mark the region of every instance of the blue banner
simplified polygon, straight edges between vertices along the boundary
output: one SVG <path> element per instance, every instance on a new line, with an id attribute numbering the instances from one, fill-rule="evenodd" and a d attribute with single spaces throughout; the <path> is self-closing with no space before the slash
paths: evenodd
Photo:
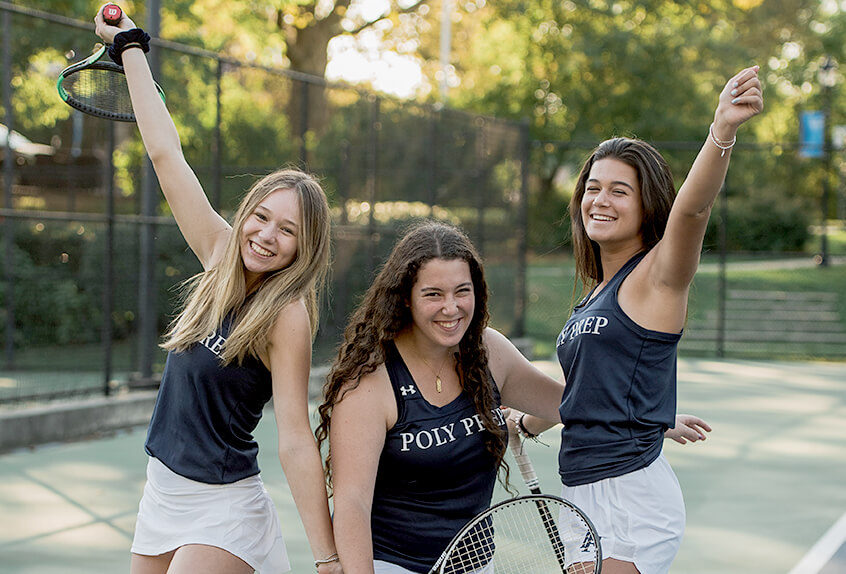
<path id="1" fill-rule="evenodd" d="M 824 144 L 825 140 L 825 118 L 822 111 L 805 111 L 800 113 L 800 144 L 799 153 L 800 157 L 813 158 L 820 158 L 824 156 L 825 148 Z"/>

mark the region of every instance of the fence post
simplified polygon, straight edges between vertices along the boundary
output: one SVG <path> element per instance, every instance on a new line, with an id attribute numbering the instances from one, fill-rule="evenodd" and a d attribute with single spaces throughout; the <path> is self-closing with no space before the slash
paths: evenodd
<path id="1" fill-rule="evenodd" d="M 371 120 L 369 136 L 367 171 L 367 194 L 370 207 L 368 214 L 368 277 L 377 266 L 376 255 L 378 240 L 375 222 L 375 211 L 377 198 L 378 172 L 379 132 L 381 128 L 381 122 L 380 97 L 372 96 Z"/>
<path id="2" fill-rule="evenodd" d="M 521 163 L 520 184 L 518 203 L 517 251 L 516 264 L 514 310 L 514 322 L 513 333 L 514 337 L 524 337 L 527 307 L 527 262 L 528 240 L 528 202 L 530 163 L 530 125 L 528 119 L 524 119 L 519 123 Z"/>
<path id="3" fill-rule="evenodd" d="M 101 328 L 102 334 L 104 366 L 103 381 L 104 395 L 109 396 L 111 392 L 110 383 L 112 372 L 112 335 L 113 281 L 114 276 L 113 263 L 114 235 L 114 222 L 115 218 L 114 205 L 114 166 L 113 161 L 115 142 L 115 129 L 114 122 L 106 121 L 107 138 L 105 171 L 104 177 L 106 200 L 106 234 L 104 250 L 103 318 Z"/>
<path id="4" fill-rule="evenodd" d="M 719 244 L 718 287 L 718 302 L 716 328 L 716 353 L 718 358 L 723 358 L 725 354 L 725 329 L 727 286 L 727 232 L 729 212 L 727 198 L 728 192 L 727 175 L 720 192 Z"/>
<path id="5" fill-rule="evenodd" d="M 139 297 L 138 368 L 142 380 L 152 379 L 152 367 L 157 328 L 155 244 L 155 224 L 152 219 L 156 212 L 157 202 L 157 179 L 148 155 L 144 163 L 141 192 L 141 214 L 145 220 L 140 225 Z M 147 25 L 148 32 L 153 38 L 158 38 L 160 25 L 159 0 L 150 0 L 148 4 Z M 149 64 L 154 78 L 159 76 L 159 67 L 158 47 L 154 47 L 149 54 Z"/>
<path id="6" fill-rule="evenodd" d="M 350 180 L 349 169 L 351 145 L 347 139 L 343 139 L 340 144 L 340 159 L 338 175 L 338 201 L 340 208 L 340 215 L 339 226 L 332 232 L 339 244 L 347 232 L 348 217 L 347 213 L 346 200 L 350 191 Z M 336 331 L 331 334 L 336 335 L 338 330 L 342 331 L 345 325 L 349 295 L 348 275 L 351 269 L 347 267 L 342 277 L 336 269 L 332 282 L 332 290 L 333 316 L 332 321 L 337 327 Z"/>
<path id="7" fill-rule="evenodd" d="M 12 89 L 11 78 L 12 74 L 11 39 L 11 15 L 9 11 L 3 10 L 3 76 L 2 83 L 4 115 L 7 133 L 3 166 L 4 192 L 4 207 L 8 210 L 13 209 L 12 192 L 14 173 L 14 154 L 11 144 L 11 135 L 14 125 L 14 120 L 12 104 Z M 11 218 L 4 218 L 4 258 L 5 308 L 5 341 L 4 346 L 5 368 L 10 370 L 14 368 L 14 339 L 15 319 L 14 282 L 13 278 L 14 268 L 14 252 L 15 220 Z"/>
<path id="8" fill-rule="evenodd" d="M 221 208 L 222 196 L 221 168 L 222 158 L 221 123 L 222 119 L 221 104 L 221 86 L 222 80 L 223 64 L 220 57 L 217 57 L 216 62 L 216 117 L 212 147 L 213 181 L 213 206 L 218 212 Z"/>
<path id="9" fill-rule="evenodd" d="M 301 96 L 300 107 L 299 135 L 300 143 L 300 161 L 302 169 L 308 170 L 308 152 L 307 137 L 309 117 L 309 104 L 308 100 L 309 96 L 309 83 L 304 81 L 300 81 Z"/>
<path id="10" fill-rule="evenodd" d="M 485 158 L 486 146 L 485 119 L 481 116 L 477 116 L 474 121 L 476 129 L 475 134 L 473 184 L 476 189 L 476 213 L 477 217 L 476 224 L 476 235 L 473 241 L 481 257 L 485 257 L 485 246 L 486 240 L 484 216 L 487 204 L 486 186 L 484 184 L 486 181 L 486 169 Z"/>
<path id="11" fill-rule="evenodd" d="M 439 108 L 435 113 L 439 116 L 430 115 L 430 120 L 429 139 L 430 137 L 428 158 L 430 162 L 429 167 L 426 171 L 426 175 L 428 183 L 427 188 L 427 201 L 429 208 L 429 215 L 434 217 L 434 206 L 436 205 L 438 197 L 438 170 L 439 130 L 439 118 L 444 118 Z"/>

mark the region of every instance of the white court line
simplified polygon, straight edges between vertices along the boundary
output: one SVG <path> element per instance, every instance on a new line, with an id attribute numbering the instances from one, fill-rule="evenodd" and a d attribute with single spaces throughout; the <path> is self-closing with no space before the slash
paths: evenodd
<path id="1" fill-rule="evenodd" d="M 817 574 L 828 562 L 846 540 L 846 512 L 840 518 L 806 554 L 795 567 L 791 570 L 789 574 Z"/>

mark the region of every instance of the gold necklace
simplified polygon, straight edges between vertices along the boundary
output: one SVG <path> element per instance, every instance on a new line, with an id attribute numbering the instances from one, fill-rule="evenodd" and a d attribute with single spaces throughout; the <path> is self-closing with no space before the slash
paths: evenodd
<path id="1" fill-rule="evenodd" d="M 442 382 L 440 377 L 440 373 L 443 369 L 451 355 L 452 354 L 448 354 L 446 358 L 445 358 L 437 372 L 433 369 L 429 363 L 417 352 L 418 357 L 422 360 L 427 367 L 436 375 L 435 384 L 436 382 L 436 391 L 441 394 L 442 390 Z"/>

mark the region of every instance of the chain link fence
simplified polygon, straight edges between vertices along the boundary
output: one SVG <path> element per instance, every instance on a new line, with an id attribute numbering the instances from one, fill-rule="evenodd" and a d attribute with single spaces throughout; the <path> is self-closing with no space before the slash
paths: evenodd
<path id="1" fill-rule="evenodd" d="M 416 218 L 434 217 L 462 225 L 486 260 L 493 325 L 541 357 L 552 356 L 555 339 L 580 293 L 575 284 L 566 217 L 567 202 L 580 166 L 596 142 L 531 142 L 526 124 L 400 101 L 288 71 L 228 59 L 200 49 L 155 39 L 149 56 L 181 136 L 185 154 L 216 208 L 227 217 L 255 179 L 283 165 L 300 166 L 321 176 L 333 211 L 334 262 L 313 359 L 320 365 L 331 359 L 346 319 L 400 232 Z M 177 309 L 179 284 L 201 270 L 168 214 L 134 125 L 106 122 L 73 111 L 58 99 L 54 85 L 61 68 L 92 53 L 96 41 L 91 24 L 0 2 L 3 68 L 0 155 L 3 161 L 2 253 L 0 403 L 92 392 L 109 393 L 134 381 L 153 382 L 165 362 L 157 341 Z M 746 145 L 741 141 L 735 151 L 724 192 L 715 205 L 690 303 L 681 353 L 690 355 L 783 358 L 846 359 L 846 230 L 842 227 L 846 206 L 839 177 L 843 152 L 829 149 L 823 161 L 798 157 L 795 145 Z M 681 184 L 702 142 L 698 142 L 655 142 Z"/>
<path id="2" fill-rule="evenodd" d="M 0 2 L 4 56 L 4 125 L 22 135 L 2 148 L 4 184 L 1 310 L 4 351 L 0 380 L 0 403 L 91 392 L 109 392 L 130 382 L 154 382 L 166 358 L 156 344 L 178 306 L 179 284 L 201 270 L 167 212 L 135 127 L 88 117 L 65 106 L 55 93 L 56 76 L 64 66 L 92 53 L 96 39 L 89 24 Z M 524 124 L 398 101 L 288 71 L 251 65 L 183 45 L 154 40 L 150 60 L 182 139 L 186 159 L 195 170 L 214 206 L 227 217 L 256 178 L 286 164 L 306 169 L 320 176 L 332 207 L 334 261 L 313 359 L 322 364 L 332 357 L 347 318 L 398 236 L 414 220 L 431 216 L 463 226 L 484 256 L 493 295 L 492 324 L 511 336 L 522 336 L 524 305 L 526 198 L 528 131 Z"/>

